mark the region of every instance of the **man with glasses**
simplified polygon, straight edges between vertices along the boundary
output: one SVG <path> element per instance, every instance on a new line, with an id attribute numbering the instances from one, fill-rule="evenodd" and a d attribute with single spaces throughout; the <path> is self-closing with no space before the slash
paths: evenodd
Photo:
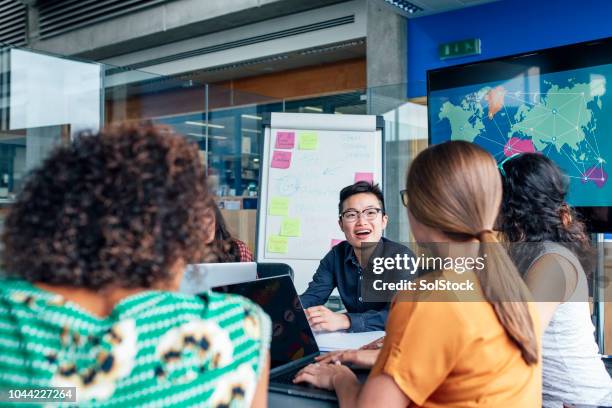
<path id="1" fill-rule="evenodd" d="M 316 331 L 328 331 L 347 330 L 353 332 L 384 330 L 389 304 L 388 302 L 365 302 L 363 298 L 362 285 L 364 270 L 368 265 L 369 258 L 374 247 L 385 246 L 384 255 L 391 258 L 397 254 L 413 256 L 412 252 L 406 247 L 381 237 L 389 219 L 385 211 L 383 194 L 378 186 L 364 181 L 360 181 L 341 190 L 339 204 L 339 226 L 347 240 L 336 245 L 322 260 L 307 289 L 300 297 L 312 328 Z M 347 313 L 335 313 L 323 306 L 331 293 L 337 287 Z"/>

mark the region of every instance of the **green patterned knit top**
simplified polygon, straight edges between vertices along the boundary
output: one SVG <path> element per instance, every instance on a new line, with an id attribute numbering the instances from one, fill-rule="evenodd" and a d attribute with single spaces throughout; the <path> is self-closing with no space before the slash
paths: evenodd
<path id="1" fill-rule="evenodd" d="M 107 407 L 174 406 L 249 407 L 268 352 L 270 337 L 270 320 L 260 308 L 242 297 L 212 293 L 199 297 L 160 291 L 147 291 L 126 298 L 117 304 L 110 315 L 103 318 L 93 315 L 74 303 L 22 280 L 0 279 L 0 389 L 32 387 L 77 387 L 77 406 Z"/>

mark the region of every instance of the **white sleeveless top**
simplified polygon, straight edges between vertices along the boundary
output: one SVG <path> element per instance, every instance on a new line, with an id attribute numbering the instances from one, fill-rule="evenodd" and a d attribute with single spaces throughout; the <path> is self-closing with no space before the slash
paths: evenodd
<path id="1" fill-rule="evenodd" d="M 547 254 L 555 254 L 561 256 L 570 262 L 579 274 L 576 287 L 569 300 L 558 305 L 542 338 L 543 364 L 543 408 L 562 408 L 564 403 L 570 405 L 612 406 L 612 381 L 602 361 L 594 336 L 595 329 L 592 323 L 588 301 L 588 285 L 585 273 L 577 257 L 568 248 L 556 243 L 546 242 L 542 253 L 533 261 L 532 265 L 541 257 Z"/>

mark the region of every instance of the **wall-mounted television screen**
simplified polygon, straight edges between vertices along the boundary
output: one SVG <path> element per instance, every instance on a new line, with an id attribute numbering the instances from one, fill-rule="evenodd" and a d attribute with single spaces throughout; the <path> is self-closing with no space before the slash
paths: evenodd
<path id="1" fill-rule="evenodd" d="M 525 152 L 540 152 L 555 161 L 568 176 L 570 181 L 568 200 L 584 217 L 591 232 L 612 232 L 612 180 L 608 180 L 612 169 L 612 88 L 612 57 L 612 38 L 543 50 L 529 53 L 428 71 L 429 143 L 434 144 L 449 140 L 465 140 L 479 144 L 492 153 L 499 162 L 516 153 Z"/>

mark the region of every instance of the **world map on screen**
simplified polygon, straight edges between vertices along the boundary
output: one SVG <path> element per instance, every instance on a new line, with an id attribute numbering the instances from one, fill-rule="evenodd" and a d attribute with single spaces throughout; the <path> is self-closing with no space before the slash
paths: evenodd
<path id="1" fill-rule="evenodd" d="M 612 159 L 612 111 L 606 88 L 606 77 L 612 78 L 612 65 L 606 65 L 601 67 L 567 71 L 543 75 L 526 75 L 503 81 L 430 92 L 429 99 L 430 131 L 432 143 L 448 140 L 463 140 L 477 143 L 492 153 L 499 162 L 517 153 L 526 152 L 538 152 L 547 156 L 557 163 L 570 179 L 570 204 L 577 206 L 612 206 L 612 181 L 608 180 L 610 171 L 608 162 Z"/>

